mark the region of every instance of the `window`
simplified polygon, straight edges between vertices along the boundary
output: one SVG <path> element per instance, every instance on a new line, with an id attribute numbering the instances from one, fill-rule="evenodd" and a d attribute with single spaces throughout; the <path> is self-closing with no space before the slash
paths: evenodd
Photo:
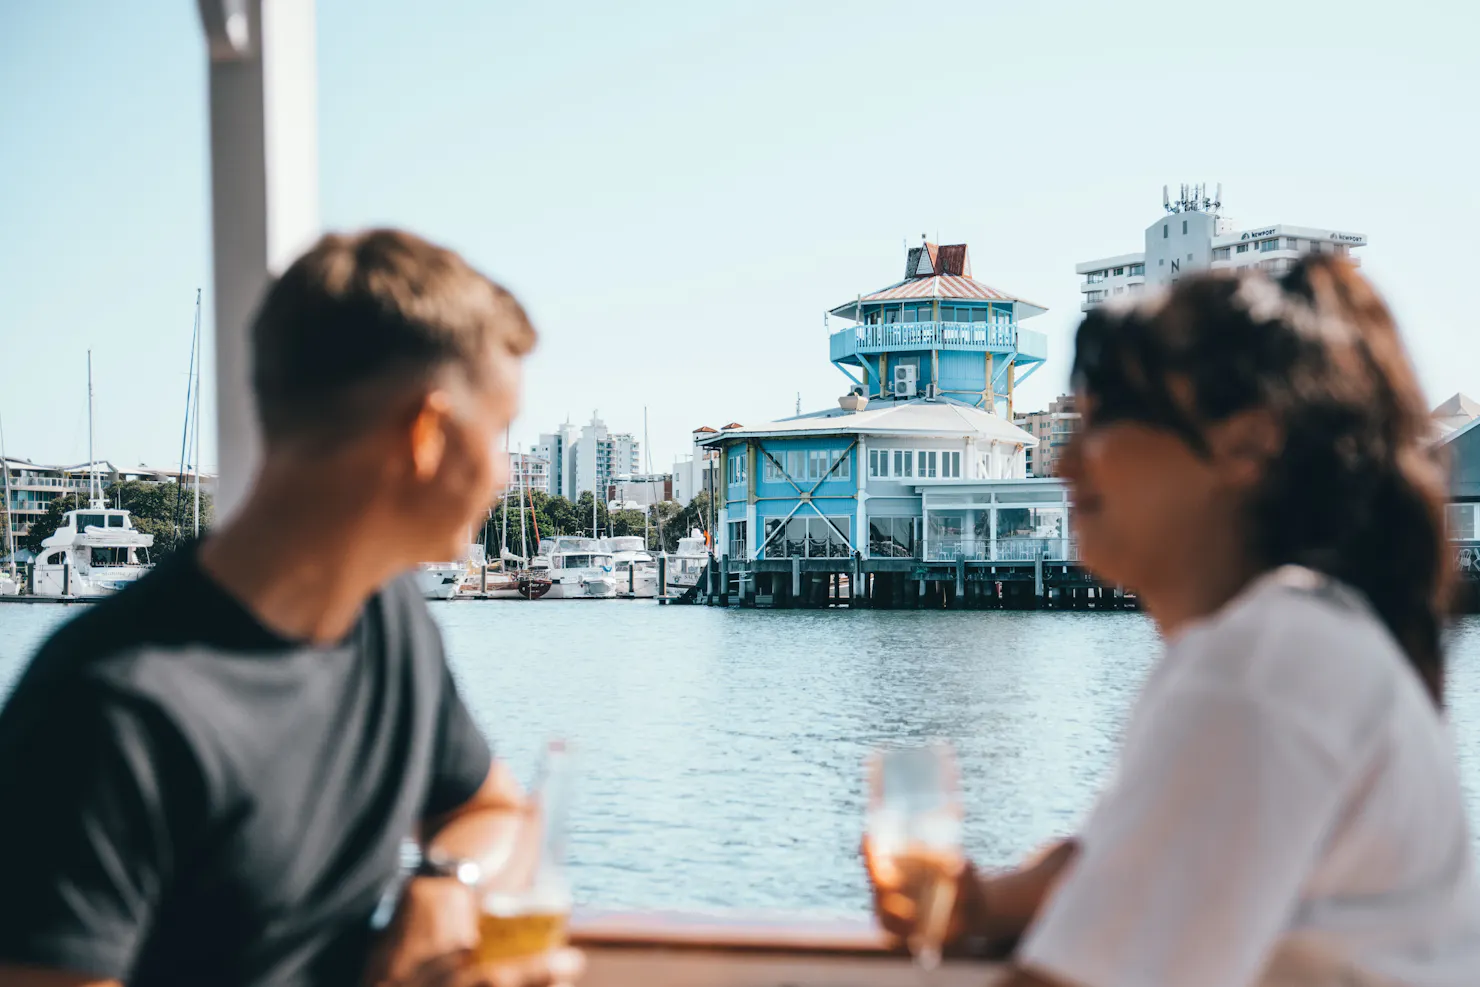
<path id="1" fill-rule="evenodd" d="M 1125 268 L 1123 267 L 1118 267 L 1114 269 L 1114 275 L 1118 277 L 1123 275 Z"/>
<path id="2" fill-rule="evenodd" d="M 1298 250 L 1300 241 L 1296 238 L 1289 238 L 1286 242 L 1286 248 L 1290 250 Z"/>
<path id="3" fill-rule="evenodd" d="M 1118 295 L 1124 293 L 1124 288 L 1120 286 L 1114 287 L 1114 294 Z"/>
<path id="4" fill-rule="evenodd" d="M 1269 252 L 1278 249 L 1279 243 L 1278 238 L 1262 240 L 1259 243 L 1259 252 Z"/>
<path id="5" fill-rule="evenodd" d="M 1321 253 L 1323 249 L 1322 244 L 1318 241 L 1309 241 L 1307 245 L 1308 251 L 1310 253 Z"/>
<path id="6" fill-rule="evenodd" d="M 743 449 L 731 453 L 727 460 L 727 482 L 732 485 L 744 483 L 746 478 L 745 465 L 745 452 Z"/>
<path id="7" fill-rule="evenodd" d="M 1084 299 L 1087 302 L 1098 302 L 1103 300 L 1106 296 L 1106 291 L 1102 290 L 1094 290 L 1085 292 Z"/>
<path id="8" fill-rule="evenodd" d="M 942 452 L 942 476 L 948 478 L 960 478 L 960 473 L 961 453 L 958 451 Z"/>
<path id="9" fill-rule="evenodd" d="M 1144 276 L 1145 272 L 1145 267 L 1144 263 L 1130 265 L 1129 276 Z"/>
<path id="10" fill-rule="evenodd" d="M 884 312 L 884 322 L 887 324 L 897 323 L 900 319 L 900 311 L 892 307 Z"/>
<path id="11" fill-rule="evenodd" d="M 1230 247 L 1221 247 L 1213 249 L 1213 256 L 1214 260 L 1226 260 L 1231 258 Z"/>
<path id="12" fill-rule="evenodd" d="M 1188 222 L 1185 218 L 1182 222 L 1182 232 L 1185 236 L 1188 232 Z"/>
<path id="13" fill-rule="evenodd" d="M 1446 508 L 1446 526 L 1449 539 L 1459 541 L 1480 540 L 1480 504 L 1463 503 L 1461 504 L 1449 504 Z"/>
<path id="14" fill-rule="evenodd" d="M 794 481 L 805 479 L 806 463 L 806 453 L 802 450 L 793 449 L 786 452 L 784 461 L 786 474 Z"/>
<path id="15" fill-rule="evenodd" d="M 764 526 L 766 542 L 765 556 L 770 558 L 800 557 L 805 558 L 848 557 L 852 551 L 847 536 L 853 520 L 846 516 L 825 518 L 815 515 L 805 516 L 798 514 L 787 520 L 776 518 L 767 519 Z M 784 522 L 785 528 L 778 532 Z"/>
<path id="16" fill-rule="evenodd" d="M 915 557 L 918 539 L 919 519 L 914 517 L 878 517 L 869 519 L 869 554 L 874 557 L 884 557 L 911 558 Z"/>
<path id="17" fill-rule="evenodd" d="M 1164 239 L 1169 237 L 1169 224 L 1163 224 L 1163 233 Z"/>
<path id="18" fill-rule="evenodd" d="M 1239 243 L 1241 244 L 1236 245 L 1236 253 L 1242 254 L 1248 251 L 1248 244 L 1244 243 Z"/>
<path id="19" fill-rule="evenodd" d="M 1143 292 L 1145 288 L 1145 283 L 1134 283 L 1127 286 L 1129 294 L 1138 294 Z"/>
<path id="20" fill-rule="evenodd" d="M 747 540 L 747 521 L 730 522 L 728 526 L 730 535 L 729 556 L 737 558 L 748 558 L 749 547 Z"/>
<path id="21" fill-rule="evenodd" d="M 779 482 L 785 479 L 782 471 L 777 464 L 777 453 L 773 452 L 769 455 L 762 453 L 764 461 L 763 468 L 763 477 L 766 482 Z"/>
<path id="22" fill-rule="evenodd" d="M 880 477 L 880 463 L 881 455 L 879 450 L 870 450 L 869 457 L 869 468 L 868 477 Z M 884 457 L 884 465 L 887 472 L 887 453 Z"/>
<path id="23" fill-rule="evenodd" d="M 118 528 L 124 527 L 124 518 L 120 515 L 108 515 L 107 518 L 109 527 Z"/>

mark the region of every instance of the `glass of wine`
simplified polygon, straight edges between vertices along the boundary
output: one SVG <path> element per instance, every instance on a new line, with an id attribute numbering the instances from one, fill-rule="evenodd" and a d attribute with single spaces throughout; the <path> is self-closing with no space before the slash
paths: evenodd
<path id="1" fill-rule="evenodd" d="M 476 957 L 481 962 L 494 962 L 535 955 L 564 946 L 572 900 L 565 872 L 566 840 L 572 777 L 569 752 L 561 740 L 547 744 L 536 783 L 531 792 L 506 864 L 480 884 L 480 934 Z"/>
<path id="2" fill-rule="evenodd" d="M 917 965 L 926 972 L 938 967 L 955 906 L 958 881 L 966 863 L 961 844 L 962 816 L 955 757 L 950 745 L 939 743 L 920 746 L 891 748 L 876 752 L 870 762 L 870 800 L 866 824 L 869 860 L 875 880 L 905 896 L 914 905 L 915 921 L 906 944 Z"/>

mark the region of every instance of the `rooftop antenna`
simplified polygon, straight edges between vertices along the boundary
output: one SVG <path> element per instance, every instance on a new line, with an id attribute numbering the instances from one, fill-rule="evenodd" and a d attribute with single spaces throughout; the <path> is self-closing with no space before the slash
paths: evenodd
<path id="1" fill-rule="evenodd" d="M 1213 206 L 1215 213 L 1221 208 L 1221 182 L 1217 183 Z"/>
<path id="2" fill-rule="evenodd" d="M 795 413 L 799 416 L 801 414 L 800 393 L 798 391 L 796 401 L 796 409 Z"/>
<path id="3" fill-rule="evenodd" d="M 1163 187 L 1164 210 L 1169 213 L 1173 212 L 1169 196 L 1169 187 L 1165 183 Z"/>

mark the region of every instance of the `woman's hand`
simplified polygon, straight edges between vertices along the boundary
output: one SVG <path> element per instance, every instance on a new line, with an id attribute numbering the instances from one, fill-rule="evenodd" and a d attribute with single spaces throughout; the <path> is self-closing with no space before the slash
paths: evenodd
<path id="1" fill-rule="evenodd" d="M 954 903 L 944 943 L 947 951 L 972 938 L 995 944 L 1014 940 L 1026 930 L 1077 851 L 1074 842 L 1066 840 L 1050 846 L 1013 871 L 982 878 L 968 860 L 957 870 Z M 874 853 L 869 841 L 864 839 L 863 853 L 873 892 L 875 914 L 884 930 L 906 941 L 917 930 L 920 888 L 889 856 Z"/>

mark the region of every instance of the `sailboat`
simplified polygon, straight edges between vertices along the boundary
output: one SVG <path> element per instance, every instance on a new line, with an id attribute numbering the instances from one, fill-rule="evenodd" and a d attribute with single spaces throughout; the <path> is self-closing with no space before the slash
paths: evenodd
<path id="1" fill-rule="evenodd" d="M 12 504 L 10 486 L 10 475 L 9 462 L 5 455 L 3 424 L 0 424 L 0 494 L 3 498 L 4 511 L 0 512 L 5 524 L 5 545 L 8 559 L 7 568 L 0 571 L 0 597 L 20 595 L 20 581 L 16 570 L 14 533 L 10 511 Z"/>
<path id="2" fill-rule="evenodd" d="M 93 453 L 93 397 L 90 350 L 88 354 L 89 488 L 89 507 L 66 512 L 62 523 L 55 533 L 42 541 L 41 551 L 33 566 L 32 593 L 39 597 L 76 599 L 99 598 L 125 588 L 151 570 L 147 549 L 153 544 L 154 536 L 135 530 L 129 510 L 106 507 Z"/>

